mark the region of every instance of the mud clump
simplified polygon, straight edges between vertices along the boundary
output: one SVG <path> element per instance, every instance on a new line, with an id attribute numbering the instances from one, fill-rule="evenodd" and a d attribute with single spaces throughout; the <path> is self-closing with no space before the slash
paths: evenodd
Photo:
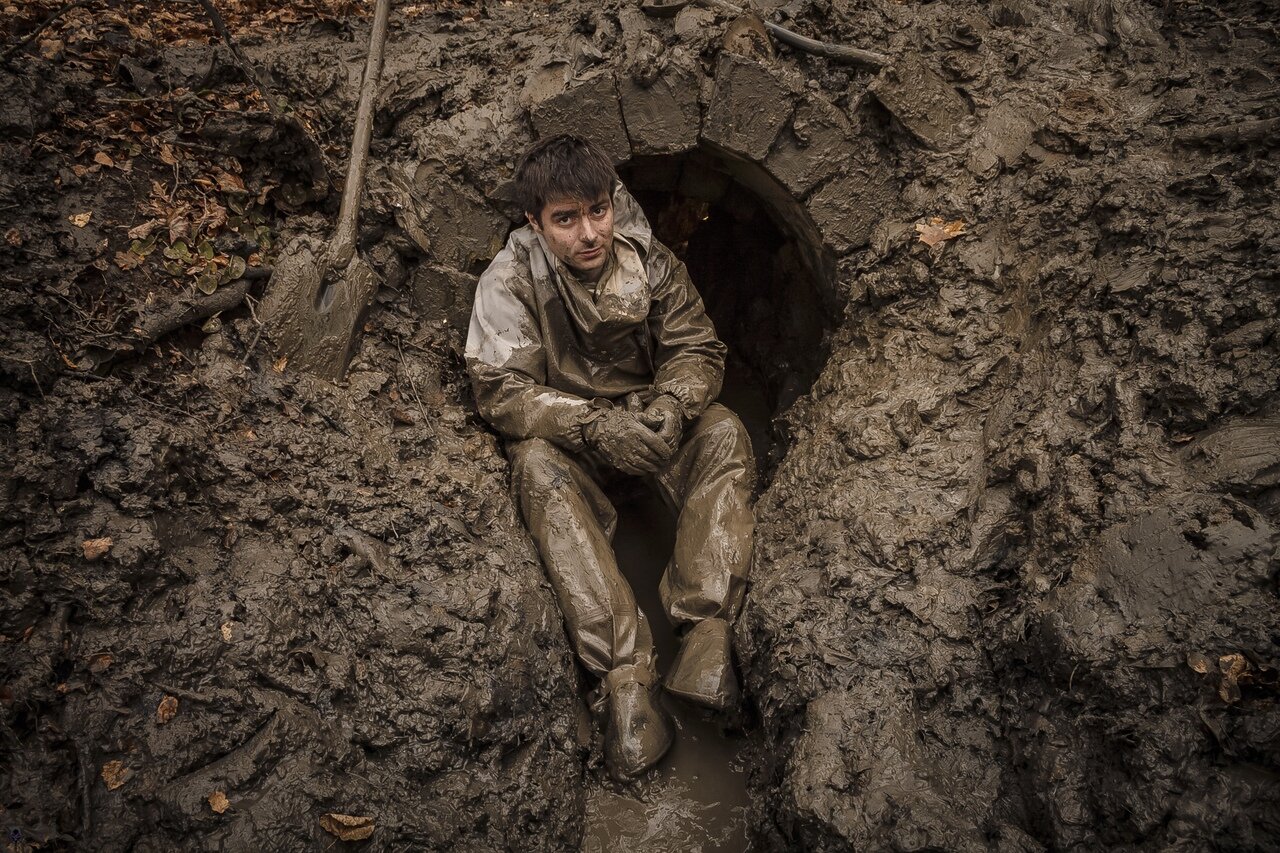
<path id="1" fill-rule="evenodd" d="M 140 219 L 148 187 L 82 204 L 95 183 L 58 166 L 47 147 L 6 143 L 0 203 L 23 206 L 2 252 L 0 432 L 5 502 L 0 554 L 5 817 L 32 841 L 110 849 L 316 847 L 355 827 L 381 849 L 574 849 L 594 752 L 577 738 L 577 678 L 554 601 L 507 496 L 507 465 L 467 399 L 458 351 L 476 277 L 518 217 L 508 187 L 513 154 L 566 116 L 582 114 L 642 195 L 678 214 L 750 210 L 776 225 L 777 269 L 716 324 L 749 331 L 760 317 L 801 368 L 789 377 L 761 351 L 740 347 L 770 387 L 778 461 L 760 501 L 753 582 L 735 640 L 759 726 L 750 732 L 756 842 L 763 849 L 1270 849 L 1280 843 L 1277 556 L 1280 539 L 1280 344 L 1276 297 L 1275 22 L 1251 7 L 1138 2 L 790 4 L 766 13 L 795 31 L 900 57 L 883 70 L 723 44 L 732 17 L 692 6 L 663 19 L 625 3 L 492 6 L 402 19 L 392 30 L 361 245 L 384 282 L 347 382 L 339 388 L 276 369 L 246 305 L 97 372 L 68 366 L 146 313 L 152 280 L 92 262 Z M 300 27 L 245 46 L 324 139 L 348 139 L 363 25 Z M 224 117 L 203 126 L 242 157 L 247 180 L 290 184 L 271 213 L 324 212 L 324 154 L 305 133 Z M 0 106 L 4 127 L 37 138 L 92 97 L 82 69 L 31 57 Z M 767 288 L 804 273 L 804 316 L 766 310 Z M 159 51 L 143 70 L 163 81 L 196 64 L 192 47 Z M 302 154 L 282 172 L 250 144 L 253 135 Z M 823 363 L 809 364 L 787 330 L 803 329 Z M 750 217 L 711 234 L 740 235 Z M 91 206 L 98 220 L 66 224 Z"/>

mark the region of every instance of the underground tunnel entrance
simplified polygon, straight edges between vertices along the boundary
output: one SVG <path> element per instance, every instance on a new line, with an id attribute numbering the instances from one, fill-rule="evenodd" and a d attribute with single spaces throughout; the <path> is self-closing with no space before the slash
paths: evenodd
<path id="1" fill-rule="evenodd" d="M 810 389 L 827 356 L 826 333 L 830 315 L 820 251 L 801 234 L 807 214 L 757 166 L 697 148 L 684 155 L 636 158 L 619 169 L 620 176 L 643 208 L 657 238 L 684 261 L 720 337 L 728 347 L 725 383 L 719 400 L 738 414 L 751 434 L 763 485 L 786 452 L 786 437 L 775 433 L 771 421 Z M 766 195 L 785 199 L 786 211 L 748 186 L 768 185 Z"/>
<path id="2" fill-rule="evenodd" d="M 774 433 L 773 419 L 809 389 L 826 358 L 825 331 L 829 312 L 816 262 L 820 252 L 800 236 L 787 215 L 808 216 L 802 209 L 781 212 L 735 176 L 746 172 L 748 182 L 772 181 L 757 167 L 698 150 L 684 155 L 635 159 L 619 169 L 620 176 L 644 210 L 656 237 L 683 260 L 728 351 L 724 388 L 718 400 L 738 414 L 751 435 L 761 474 L 760 489 L 787 449 L 785 437 Z M 652 779 L 624 791 L 601 787 L 589 792 L 584 853 L 618 850 L 651 851 L 701 850 L 728 853 L 747 849 L 749 821 L 744 731 L 725 729 L 722 723 L 667 697 L 663 702 L 675 719 L 679 739 Z M 619 516 L 613 543 L 619 564 L 652 628 L 660 673 L 665 675 L 679 644 L 662 607 L 657 584 L 675 545 L 675 516 L 655 492 L 631 484 L 609 490 Z"/>

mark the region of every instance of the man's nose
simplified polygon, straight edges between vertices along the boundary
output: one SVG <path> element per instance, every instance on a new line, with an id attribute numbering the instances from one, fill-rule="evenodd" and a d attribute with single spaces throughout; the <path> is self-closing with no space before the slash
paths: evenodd
<path id="1" fill-rule="evenodd" d="M 581 238 L 584 243 L 593 243 L 598 239 L 599 233 L 597 227 L 588 219 L 582 220 Z"/>

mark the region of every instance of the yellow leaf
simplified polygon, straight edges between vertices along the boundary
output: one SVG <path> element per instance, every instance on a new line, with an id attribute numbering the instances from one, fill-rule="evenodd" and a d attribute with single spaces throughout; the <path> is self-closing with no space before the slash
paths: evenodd
<path id="1" fill-rule="evenodd" d="M 88 560 L 94 560 L 104 555 L 111 549 L 113 542 L 111 536 L 84 540 L 82 546 L 84 557 Z"/>
<path id="2" fill-rule="evenodd" d="M 320 818 L 320 824 L 326 831 L 344 841 L 357 841 L 369 838 L 372 834 L 375 827 L 372 818 L 364 816 L 356 816 L 333 813 L 327 813 Z"/>
<path id="3" fill-rule="evenodd" d="M 212 811 L 217 814 L 222 814 L 226 812 L 229 807 L 229 801 L 224 791 L 215 791 L 208 796 L 207 800 Z"/>
<path id="4" fill-rule="evenodd" d="M 68 216 L 69 221 L 78 228 L 83 228 L 88 224 L 92 216 L 92 212 L 83 212 L 85 213 L 75 214 L 69 217 Z"/>
<path id="5" fill-rule="evenodd" d="M 116 790 L 126 783 L 132 773 L 121 760 L 112 760 L 104 764 L 101 770 L 101 776 L 108 790 Z"/>
<path id="6" fill-rule="evenodd" d="M 158 706 L 155 714 L 157 723 L 162 725 L 173 719 L 177 712 L 179 703 L 177 697 L 169 695 L 163 697 Z"/>

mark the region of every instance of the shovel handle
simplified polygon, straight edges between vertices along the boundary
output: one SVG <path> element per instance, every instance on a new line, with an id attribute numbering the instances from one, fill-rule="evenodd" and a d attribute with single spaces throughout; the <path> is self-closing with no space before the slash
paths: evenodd
<path id="1" fill-rule="evenodd" d="M 359 208 L 364 186 L 373 121 L 374 103 L 383 66 L 384 49 L 388 25 L 391 0 L 377 0 L 368 53 L 355 120 L 350 159 L 336 227 L 331 245 L 330 256 L 334 268 L 345 269 L 354 254 L 356 246 Z"/>

